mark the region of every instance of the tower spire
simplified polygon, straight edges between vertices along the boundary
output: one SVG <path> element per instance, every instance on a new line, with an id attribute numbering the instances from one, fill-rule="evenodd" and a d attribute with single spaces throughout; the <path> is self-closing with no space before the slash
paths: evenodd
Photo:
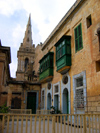
<path id="1" fill-rule="evenodd" d="M 33 42 L 32 41 L 32 37 L 31 24 L 31 15 L 30 13 L 29 17 L 26 29 L 25 34 L 23 41 L 23 46 L 26 47 L 31 47 Z"/>

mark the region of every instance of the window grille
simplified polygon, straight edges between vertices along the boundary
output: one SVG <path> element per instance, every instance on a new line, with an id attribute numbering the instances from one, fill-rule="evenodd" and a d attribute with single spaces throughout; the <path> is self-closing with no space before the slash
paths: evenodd
<path id="1" fill-rule="evenodd" d="M 83 77 L 80 77 L 76 79 L 76 95 L 75 96 L 76 108 L 84 108 L 84 97 L 83 84 Z"/>

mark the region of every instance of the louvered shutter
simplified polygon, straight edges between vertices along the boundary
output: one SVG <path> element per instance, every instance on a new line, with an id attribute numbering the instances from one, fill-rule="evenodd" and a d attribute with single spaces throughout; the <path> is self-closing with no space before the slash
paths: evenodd
<path id="1" fill-rule="evenodd" d="M 83 48 L 82 39 L 82 33 L 81 24 L 80 24 L 75 28 L 74 32 L 75 36 L 75 50 L 76 52 L 82 48 Z"/>

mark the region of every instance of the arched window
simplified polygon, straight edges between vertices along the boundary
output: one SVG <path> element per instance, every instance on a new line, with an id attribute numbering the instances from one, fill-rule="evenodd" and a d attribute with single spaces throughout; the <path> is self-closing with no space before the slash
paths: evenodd
<path id="1" fill-rule="evenodd" d="M 29 61 L 29 59 L 27 57 L 25 60 L 25 71 L 26 71 Z"/>

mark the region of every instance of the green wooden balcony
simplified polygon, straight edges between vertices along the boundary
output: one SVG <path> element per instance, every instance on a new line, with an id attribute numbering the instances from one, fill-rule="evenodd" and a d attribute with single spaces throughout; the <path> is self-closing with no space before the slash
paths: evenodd
<path id="1" fill-rule="evenodd" d="M 39 78 L 41 82 L 44 81 L 44 82 L 47 81 L 51 81 L 53 77 L 53 68 L 48 68 L 48 69 L 41 73 Z"/>
<path id="2" fill-rule="evenodd" d="M 44 56 L 39 62 L 40 64 L 40 73 L 39 78 L 40 82 L 44 82 L 51 81 L 53 77 L 53 54 L 55 53 L 52 52 L 50 52 L 45 55 Z"/>
<path id="3" fill-rule="evenodd" d="M 71 36 L 62 36 L 62 38 L 55 44 L 56 48 L 56 60 L 57 72 L 62 73 L 60 74 L 65 74 L 68 70 L 69 72 L 69 70 L 71 66 Z"/>

